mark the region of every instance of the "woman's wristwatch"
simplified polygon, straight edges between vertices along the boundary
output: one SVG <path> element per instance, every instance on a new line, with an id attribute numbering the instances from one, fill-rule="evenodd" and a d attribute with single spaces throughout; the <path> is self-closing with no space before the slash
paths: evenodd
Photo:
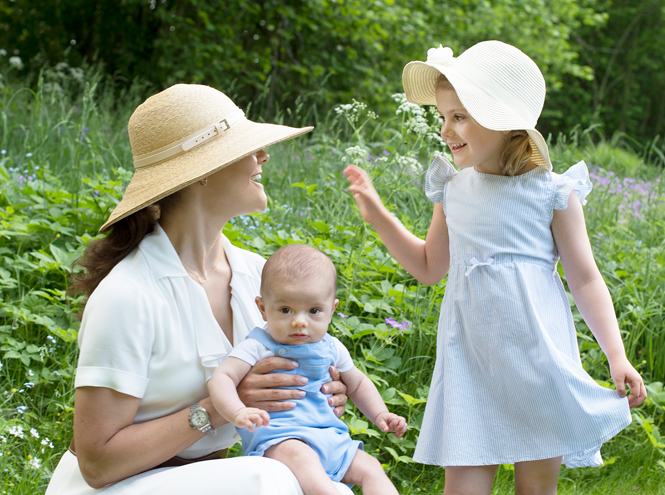
<path id="1" fill-rule="evenodd" d="M 189 422 L 190 426 L 204 433 L 210 437 L 215 437 L 217 434 L 217 429 L 212 428 L 209 415 L 205 408 L 203 408 L 198 402 L 190 407 Z"/>

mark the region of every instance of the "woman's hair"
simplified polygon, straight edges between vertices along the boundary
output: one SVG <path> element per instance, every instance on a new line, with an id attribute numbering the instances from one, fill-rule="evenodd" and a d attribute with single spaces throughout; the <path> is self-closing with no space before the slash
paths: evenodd
<path id="1" fill-rule="evenodd" d="M 82 257 L 74 263 L 83 267 L 85 271 L 74 276 L 72 285 L 68 289 L 69 294 L 83 294 L 89 297 L 99 284 L 119 262 L 138 246 L 145 236 L 153 231 L 160 216 L 171 210 L 178 202 L 180 195 L 178 191 L 118 221 L 111 226 L 109 234 L 103 238 L 91 242 L 87 247 Z"/>
<path id="2" fill-rule="evenodd" d="M 532 150 L 528 133 L 524 130 L 513 130 L 506 135 L 504 148 L 500 157 L 500 166 L 503 174 L 509 176 L 514 176 L 525 167 L 532 155 Z M 435 81 L 435 90 L 454 90 L 453 86 L 444 74 L 440 74 Z"/>

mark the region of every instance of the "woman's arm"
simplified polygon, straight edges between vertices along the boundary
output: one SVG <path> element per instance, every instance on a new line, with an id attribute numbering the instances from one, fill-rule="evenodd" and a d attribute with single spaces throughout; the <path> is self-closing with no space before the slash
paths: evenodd
<path id="1" fill-rule="evenodd" d="M 202 438 L 204 434 L 189 425 L 189 408 L 158 419 L 139 424 L 133 424 L 140 403 L 140 399 L 103 387 L 81 387 L 76 389 L 74 425 L 74 437 L 75 449 L 81 471 L 86 482 L 93 488 L 98 488 L 150 469 L 173 457 L 183 450 Z M 210 399 L 206 398 L 199 402 L 208 412 L 214 429 L 226 423 L 215 410 Z"/>
<path id="2" fill-rule="evenodd" d="M 622 398 L 626 395 L 625 385 L 630 386 L 629 407 L 639 406 L 646 398 L 646 390 L 642 378 L 629 362 L 626 356 L 610 294 L 594 260 L 586 229 L 582 207 L 575 194 L 571 192 L 566 210 L 553 210 L 552 231 L 570 291 L 578 309 L 607 357 L 610 367 L 611 375 L 616 385 L 617 391 Z"/>
<path id="3" fill-rule="evenodd" d="M 420 282 L 426 285 L 432 285 L 438 283 L 448 272 L 450 263 L 448 231 L 444 212 L 441 204 L 435 204 L 433 216 L 427 236 L 424 241 L 411 233 L 386 209 L 366 172 L 358 167 L 351 165 L 344 170 L 351 184 L 347 190 L 352 193 L 364 220 L 372 225 L 396 261 Z"/>

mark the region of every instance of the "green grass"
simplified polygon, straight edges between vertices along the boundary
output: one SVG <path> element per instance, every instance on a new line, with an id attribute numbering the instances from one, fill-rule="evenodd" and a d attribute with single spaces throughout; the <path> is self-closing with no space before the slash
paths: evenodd
<path id="1" fill-rule="evenodd" d="M 41 494 L 71 436 L 79 301 L 65 296 L 73 263 L 120 198 L 131 173 L 131 155 L 124 125 L 145 89 L 138 85 L 115 100 L 109 86 L 94 74 L 75 74 L 63 67 L 45 72 L 46 83 L 35 93 L 16 83 L 0 90 L 0 182 L 0 440 L 0 493 Z M 313 135 L 272 147 L 263 178 L 270 197 L 268 212 L 235 219 L 225 230 L 233 242 L 267 256 L 279 246 L 292 242 L 308 242 L 328 253 L 339 269 L 339 311 L 348 317 L 335 317 L 331 331 L 347 344 L 358 366 L 374 380 L 390 408 L 408 418 L 410 428 L 403 442 L 378 432 L 350 405 L 345 416 L 353 435 L 365 442 L 367 450 L 380 458 L 402 494 L 441 493 L 445 470 L 411 463 L 433 368 L 437 318 L 446 283 L 423 288 L 392 260 L 372 230 L 363 224 L 345 187 L 344 165 L 357 161 L 370 171 L 386 203 L 409 229 L 424 237 L 433 208 L 422 192 L 423 172 L 433 153 L 440 148 L 432 115 L 402 102 L 400 114 L 378 123 L 362 104 L 354 103 L 322 117 Z M 637 421 L 603 447 L 605 467 L 561 471 L 560 493 L 665 493 L 665 446 L 659 432 L 664 430 L 665 324 L 665 214 L 662 153 L 657 142 L 641 148 L 624 136 L 610 142 L 593 142 L 593 130 L 575 131 L 552 142 L 552 156 L 559 172 L 583 158 L 589 163 L 595 185 L 585 212 L 596 259 L 611 291 L 628 355 L 650 385 L 650 400 L 633 414 Z M 611 381 L 606 360 L 575 308 L 574 312 L 584 367 L 602 384 Z M 498 472 L 494 493 L 513 493 L 513 471 L 503 466 Z M 290 123 L 301 123 L 298 111 L 281 116 Z M 401 323 L 396 328 L 386 318 Z"/>

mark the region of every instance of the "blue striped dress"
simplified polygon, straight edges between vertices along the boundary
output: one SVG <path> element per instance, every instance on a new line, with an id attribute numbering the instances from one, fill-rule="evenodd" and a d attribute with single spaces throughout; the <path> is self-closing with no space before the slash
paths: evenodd
<path id="1" fill-rule="evenodd" d="M 457 172 L 443 157 L 437 157 L 427 173 L 426 192 L 431 201 L 443 204 L 450 237 L 450 269 L 439 321 L 436 362 L 422 427 L 414 458 L 417 462 L 445 466 L 464 466 L 506 464 L 562 456 L 566 467 L 601 466 L 600 445 L 631 423 L 627 398 L 620 398 L 616 391 L 599 386 L 581 366 L 576 333 L 567 297 L 556 268 L 559 258 L 551 230 L 553 210 L 566 208 L 569 196 L 574 191 L 583 204 L 592 187 L 585 163 L 580 162 L 561 175 L 539 168 L 515 177 L 483 174 L 472 168 Z"/>

